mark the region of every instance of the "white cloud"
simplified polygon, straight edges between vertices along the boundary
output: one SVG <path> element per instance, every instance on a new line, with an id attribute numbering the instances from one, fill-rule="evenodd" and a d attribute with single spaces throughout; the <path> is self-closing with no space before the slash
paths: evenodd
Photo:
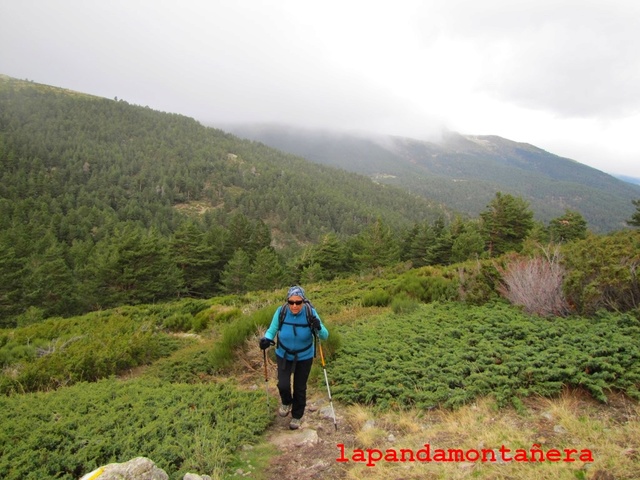
<path id="1" fill-rule="evenodd" d="M 482 2 L 467 0 L 323 0 L 262 0 L 165 2 L 146 0 L 91 2 L 83 0 L 0 0 L 0 14 L 4 20 L 0 35 L 0 73 L 91 93 L 222 123 L 245 121 L 272 121 L 302 126 L 366 130 L 426 138 L 443 126 L 469 134 L 493 134 L 533 144 L 609 172 L 640 176 L 640 148 L 634 138 L 640 127 L 640 59 L 634 51 L 640 40 L 640 4 L 634 0 L 489 0 Z"/>

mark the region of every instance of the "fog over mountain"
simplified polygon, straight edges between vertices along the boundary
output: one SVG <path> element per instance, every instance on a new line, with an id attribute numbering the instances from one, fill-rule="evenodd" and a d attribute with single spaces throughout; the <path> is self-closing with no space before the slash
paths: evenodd
<path id="1" fill-rule="evenodd" d="M 444 129 L 472 135 L 493 135 L 531 144 L 606 172 L 640 178 L 640 145 L 636 140 L 640 125 L 640 3 L 631 0 L 577 2 L 573 0 L 476 1 L 466 0 L 339 1 L 303 2 L 293 0 L 222 2 L 191 0 L 176 2 L 59 0 L 55 2 L 0 1 L 3 27 L 0 31 L 0 74 L 88 93 L 189 116 L 212 124 L 274 122 L 306 127 L 368 132 L 427 140 Z"/>

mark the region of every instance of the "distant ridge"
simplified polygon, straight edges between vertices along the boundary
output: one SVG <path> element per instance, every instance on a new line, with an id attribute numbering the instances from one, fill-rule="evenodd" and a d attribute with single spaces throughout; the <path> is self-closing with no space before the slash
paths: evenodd
<path id="1" fill-rule="evenodd" d="M 496 136 L 463 135 L 455 132 L 447 132 L 438 143 L 400 137 L 355 135 L 335 132 L 307 130 L 289 127 L 263 124 L 226 126 L 225 129 L 235 134 L 308 159 L 314 162 L 337 167 L 369 176 L 377 182 L 398 186 L 426 198 L 433 199 L 457 211 L 476 216 L 483 210 L 497 191 L 520 196 L 529 202 L 537 220 L 545 222 L 562 215 L 566 209 L 580 212 L 588 222 L 590 229 L 597 232 L 609 232 L 627 227 L 626 222 L 636 210 L 631 201 L 640 197 L 640 184 L 617 178 L 571 159 L 558 156 L 529 144 L 516 142 Z"/>
<path id="2" fill-rule="evenodd" d="M 621 175 L 615 175 L 615 177 L 623 181 L 636 185 L 640 185 L 640 178 L 627 176 Z"/>

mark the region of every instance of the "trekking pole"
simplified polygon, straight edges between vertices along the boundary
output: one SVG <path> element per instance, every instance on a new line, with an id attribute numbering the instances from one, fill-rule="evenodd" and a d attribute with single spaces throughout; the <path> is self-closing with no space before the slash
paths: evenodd
<path id="1" fill-rule="evenodd" d="M 320 341 L 317 341 L 318 345 L 320 354 L 321 362 L 324 373 L 325 382 L 327 387 L 328 395 L 332 412 L 335 430 L 337 431 L 337 422 L 334 407 L 332 402 L 332 398 L 330 389 L 328 379 L 322 347 Z"/>
<path id="2" fill-rule="evenodd" d="M 265 383 L 265 389 L 267 404 L 267 408 L 269 414 L 270 411 L 269 399 L 268 386 L 268 378 L 267 363 L 266 350 L 263 350 L 264 365 Z"/>

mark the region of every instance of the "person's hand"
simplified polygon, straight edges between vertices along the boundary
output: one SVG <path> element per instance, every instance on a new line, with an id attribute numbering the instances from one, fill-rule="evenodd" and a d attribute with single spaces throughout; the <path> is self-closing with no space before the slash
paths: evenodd
<path id="1" fill-rule="evenodd" d="M 264 337 L 260 339 L 259 343 L 260 349 L 265 350 L 269 348 L 270 346 L 274 344 L 275 343 L 271 340 L 265 337 Z"/>
<path id="2" fill-rule="evenodd" d="M 318 317 L 314 316 L 311 320 L 311 328 L 315 331 L 320 331 L 321 327 L 321 323 Z"/>

